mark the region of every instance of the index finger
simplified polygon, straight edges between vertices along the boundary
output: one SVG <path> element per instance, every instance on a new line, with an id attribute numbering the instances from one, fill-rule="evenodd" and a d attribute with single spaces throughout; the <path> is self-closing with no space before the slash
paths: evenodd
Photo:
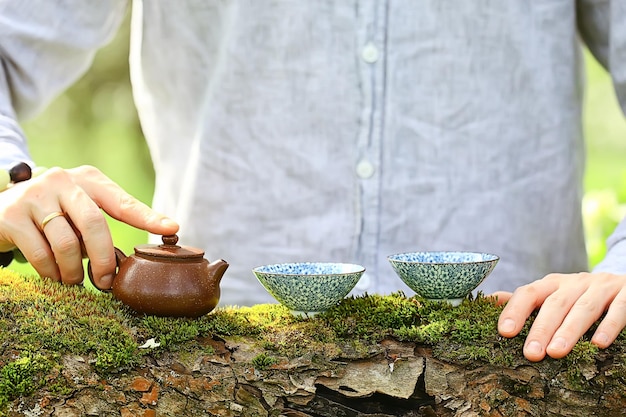
<path id="1" fill-rule="evenodd" d="M 145 204 L 125 191 L 117 184 L 94 167 L 84 166 L 68 170 L 76 175 L 74 181 L 87 193 L 94 202 L 113 218 L 140 229 L 159 235 L 170 235 L 178 232 L 179 225 L 168 217 L 153 210 Z"/>
<path id="2" fill-rule="evenodd" d="M 558 283 L 550 275 L 542 279 L 527 285 L 517 288 L 509 299 L 500 315 L 498 322 L 498 330 L 501 335 L 508 338 L 514 337 L 519 334 L 528 318 L 536 309 L 540 307 L 548 296 L 558 289 Z"/>

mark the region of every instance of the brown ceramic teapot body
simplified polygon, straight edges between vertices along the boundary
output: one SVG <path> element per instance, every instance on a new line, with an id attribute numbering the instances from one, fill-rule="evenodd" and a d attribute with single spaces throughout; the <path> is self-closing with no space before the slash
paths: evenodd
<path id="1" fill-rule="evenodd" d="M 228 266 L 227 262 L 221 259 L 210 263 L 203 258 L 204 252 L 194 248 L 176 246 L 178 238 L 174 236 L 163 236 L 163 245 L 140 245 L 135 248 L 135 254 L 127 256 L 119 249 L 115 248 L 118 271 L 114 278 L 111 290 L 116 298 L 137 312 L 150 315 L 178 317 L 199 317 L 213 310 L 218 303 L 220 296 L 220 281 Z"/>

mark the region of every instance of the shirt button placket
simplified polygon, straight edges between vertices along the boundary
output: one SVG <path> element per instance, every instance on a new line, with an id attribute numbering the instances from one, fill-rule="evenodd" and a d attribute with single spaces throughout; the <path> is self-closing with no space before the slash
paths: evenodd
<path id="1" fill-rule="evenodd" d="M 355 162 L 355 173 L 360 183 L 360 214 L 357 260 L 365 265 L 367 270 L 356 287 L 357 291 L 376 292 L 379 278 L 378 264 L 380 193 L 381 176 L 382 172 L 380 168 L 384 99 L 384 69 L 386 29 L 386 0 L 371 3 L 365 1 L 359 9 L 361 13 L 359 17 L 362 30 L 359 35 L 360 45 L 358 52 L 361 87 L 363 95 L 363 106 L 361 116 L 361 130 L 359 136 L 358 158 Z"/>

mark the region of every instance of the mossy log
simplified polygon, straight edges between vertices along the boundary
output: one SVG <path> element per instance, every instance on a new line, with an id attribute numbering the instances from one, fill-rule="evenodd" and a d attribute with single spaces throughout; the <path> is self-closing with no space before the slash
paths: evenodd
<path id="1" fill-rule="evenodd" d="M 626 414 L 625 334 L 610 348 L 600 351 L 584 337 L 566 359 L 530 363 L 520 353 L 526 328 L 521 337 L 506 340 L 497 334 L 496 323 L 500 309 L 490 299 L 480 296 L 453 307 L 399 294 L 349 298 L 327 312 L 311 318 L 296 318 L 280 305 L 262 305 L 251 308 L 220 308 L 197 320 L 138 316 L 108 295 L 80 286 L 68 287 L 35 277 L 23 277 L 6 270 L 0 270 L 0 415 L 11 416 L 308 416 L 613 416 Z"/>

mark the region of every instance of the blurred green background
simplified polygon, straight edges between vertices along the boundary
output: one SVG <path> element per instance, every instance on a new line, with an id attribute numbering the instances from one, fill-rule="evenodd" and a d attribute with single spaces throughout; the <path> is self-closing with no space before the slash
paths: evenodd
<path id="1" fill-rule="evenodd" d="M 96 166 L 130 193 L 150 205 L 152 195 L 154 174 L 132 100 L 128 70 L 128 50 L 129 22 L 127 18 L 116 38 L 97 54 L 92 68 L 77 84 L 53 102 L 46 111 L 37 118 L 24 124 L 34 159 L 41 166 L 59 166 L 67 168 L 85 164 Z M 590 264 L 594 265 L 603 258 L 606 250 L 605 240 L 626 212 L 626 122 L 617 104 L 610 78 L 606 71 L 586 52 L 587 82 L 584 122 L 588 156 L 583 207 Z M 132 253 L 134 245 L 147 241 L 147 233 L 109 219 L 115 245 L 127 253 Z M 29 265 L 13 263 L 10 268 L 24 272 L 33 272 Z"/>

